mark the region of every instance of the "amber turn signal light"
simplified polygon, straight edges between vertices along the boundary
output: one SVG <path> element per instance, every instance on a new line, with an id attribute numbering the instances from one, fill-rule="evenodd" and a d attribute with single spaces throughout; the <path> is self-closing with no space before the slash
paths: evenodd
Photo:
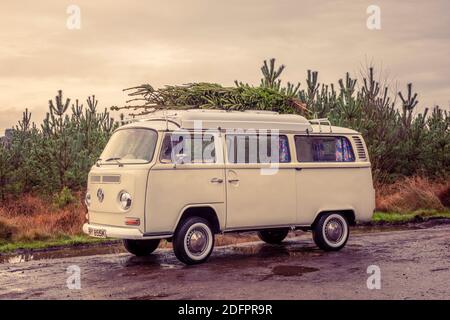
<path id="1" fill-rule="evenodd" d="M 140 219 L 138 218 L 125 218 L 125 223 L 126 225 L 139 226 L 140 224 Z"/>

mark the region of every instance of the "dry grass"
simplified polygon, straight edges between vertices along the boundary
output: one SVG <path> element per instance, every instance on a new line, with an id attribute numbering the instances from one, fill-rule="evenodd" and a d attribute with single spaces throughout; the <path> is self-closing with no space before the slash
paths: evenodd
<path id="1" fill-rule="evenodd" d="M 15 228 L 5 219 L 1 217 L 0 218 L 0 240 L 2 239 L 9 240 L 11 239 L 13 234 L 16 232 L 16 228 Z"/>
<path id="2" fill-rule="evenodd" d="M 450 181 L 444 181 L 438 182 L 417 176 L 402 179 L 390 185 L 386 185 L 376 186 L 376 206 L 378 211 L 395 212 L 404 213 L 424 209 L 428 209 L 440 211 L 448 210 L 450 199 Z"/>
<path id="3" fill-rule="evenodd" d="M 50 202 L 31 195 L 23 195 L 20 200 L 11 200 L 6 202 L 0 209 L 0 239 L 8 239 L 16 241 L 45 240 L 55 238 L 62 235 L 73 235 L 80 234 L 81 227 L 85 220 L 85 212 L 83 206 L 77 203 L 69 205 L 62 209 L 55 208 Z M 9 234 L 8 238 L 5 234 Z"/>
<path id="4" fill-rule="evenodd" d="M 438 188 L 437 193 L 437 195 L 441 202 L 445 207 L 450 208 L 450 182 L 445 183 L 447 184 L 443 184 L 441 188 Z"/>

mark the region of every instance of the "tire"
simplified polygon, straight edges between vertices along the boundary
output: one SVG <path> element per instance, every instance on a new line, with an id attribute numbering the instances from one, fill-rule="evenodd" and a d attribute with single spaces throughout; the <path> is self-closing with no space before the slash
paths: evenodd
<path id="1" fill-rule="evenodd" d="M 198 217 L 191 217 L 182 221 L 177 229 L 173 238 L 173 247 L 175 255 L 180 261 L 188 265 L 192 265 L 205 262 L 211 254 L 214 246 L 214 235 L 210 223 L 205 219 Z"/>
<path id="2" fill-rule="evenodd" d="M 313 239 L 316 245 L 321 249 L 325 251 L 338 251 L 344 247 L 348 239 L 350 231 L 349 230 L 349 225 L 347 220 L 342 214 L 336 213 L 327 213 L 329 214 L 322 215 L 315 224 L 312 229 Z"/>
<path id="3" fill-rule="evenodd" d="M 289 229 L 267 229 L 269 230 L 264 230 L 258 231 L 258 237 L 263 241 L 269 244 L 279 244 L 285 239 L 289 232 Z"/>
<path id="4" fill-rule="evenodd" d="M 124 239 L 123 242 L 125 249 L 130 253 L 136 256 L 144 256 L 149 255 L 156 250 L 160 242 L 160 239 L 138 240 L 134 240 Z"/>

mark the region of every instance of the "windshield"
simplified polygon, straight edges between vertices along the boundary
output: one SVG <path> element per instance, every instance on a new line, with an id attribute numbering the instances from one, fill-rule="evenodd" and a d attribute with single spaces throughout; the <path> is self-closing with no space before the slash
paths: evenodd
<path id="1" fill-rule="evenodd" d="M 112 135 L 99 160 L 104 164 L 107 163 L 117 164 L 128 163 L 145 163 L 152 160 L 157 140 L 157 133 L 152 130 L 136 128 L 131 129 L 125 129 L 117 131 Z"/>

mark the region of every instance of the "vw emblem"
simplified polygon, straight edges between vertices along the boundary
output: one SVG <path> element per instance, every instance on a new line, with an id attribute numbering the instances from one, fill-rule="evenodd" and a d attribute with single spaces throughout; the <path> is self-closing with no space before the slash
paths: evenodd
<path id="1" fill-rule="evenodd" d="M 99 201 L 99 202 L 103 202 L 104 198 L 104 193 L 102 189 L 100 189 L 102 188 L 98 189 L 97 193 L 97 197 Z"/>

